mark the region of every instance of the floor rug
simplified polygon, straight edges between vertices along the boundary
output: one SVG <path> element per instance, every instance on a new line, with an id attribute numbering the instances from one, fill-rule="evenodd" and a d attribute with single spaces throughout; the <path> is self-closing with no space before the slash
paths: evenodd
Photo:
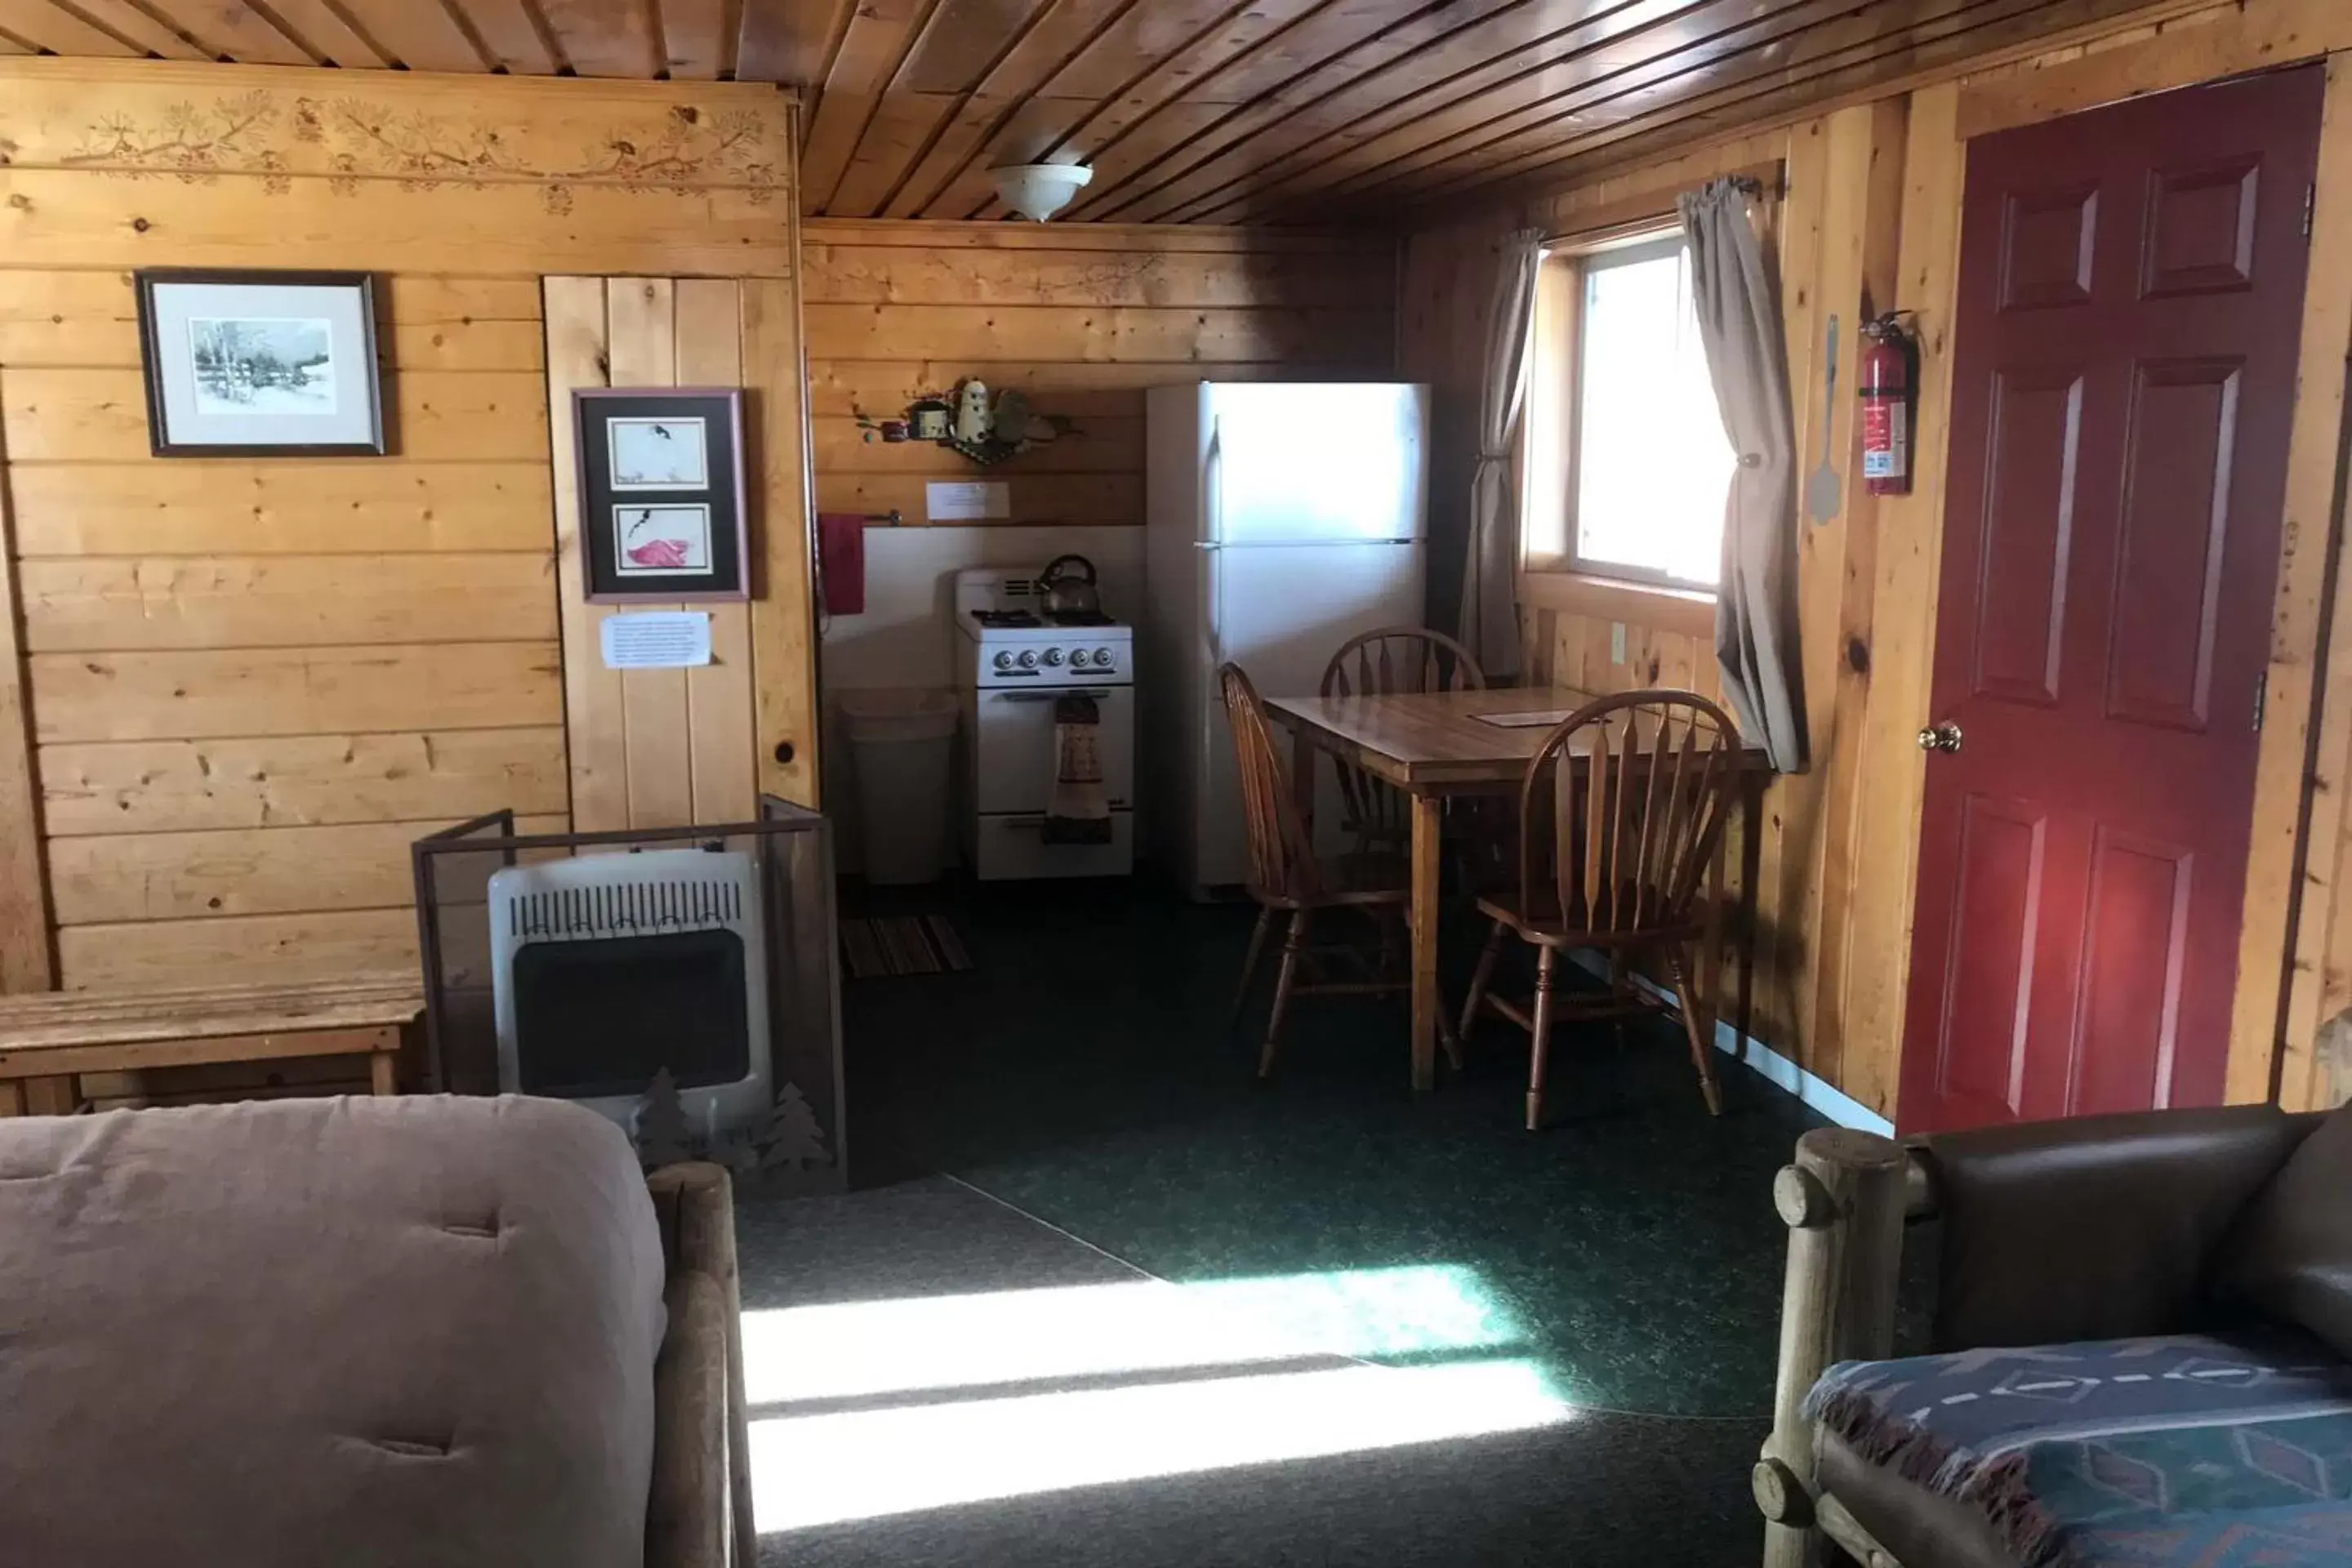
<path id="1" fill-rule="evenodd" d="M 841 942 L 848 975 L 852 980 L 968 972 L 974 966 L 965 947 L 948 917 L 938 914 L 847 919 L 843 921 Z"/>

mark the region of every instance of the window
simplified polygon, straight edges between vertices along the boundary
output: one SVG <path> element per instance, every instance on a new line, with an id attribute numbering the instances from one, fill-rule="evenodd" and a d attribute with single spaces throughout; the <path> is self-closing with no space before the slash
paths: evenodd
<path id="1" fill-rule="evenodd" d="M 1724 503 L 1738 460 L 1724 430 L 1697 332 L 1687 249 L 1680 232 L 1653 233 L 1606 247 L 1548 255 L 1538 294 L 1533 374 L 1528 409 L 1527 544 L 1529 566 L 1709 591 L 1718 583 Z"/>

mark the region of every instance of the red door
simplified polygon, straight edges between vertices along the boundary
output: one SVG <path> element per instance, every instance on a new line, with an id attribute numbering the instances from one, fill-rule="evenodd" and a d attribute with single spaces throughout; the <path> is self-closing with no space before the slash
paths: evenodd
<path id="1" fill-rule="evenodd" d="M 1906 1132 L 2154 1107 L 2218 1103 L 2221 1099 L 2295 369 L 2324 76 L 2316 67 L 2159 96 L 1972 142 L 1969 154 L 1954 352 L 1953 423 L 1930 720 L 1957 727 L 1958 748 L 1928 756 L 1899 1114 Z"/>

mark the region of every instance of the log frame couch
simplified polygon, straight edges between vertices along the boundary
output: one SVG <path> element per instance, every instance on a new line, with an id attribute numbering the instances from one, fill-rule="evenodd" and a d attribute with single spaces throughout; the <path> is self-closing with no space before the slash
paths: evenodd
<path id="1" fill-rule="evenodd" d="M 1773 1428 L 1751 1473 L 1769 1568 L 1851 1560 L 1868 1568 L 2017 1568 L 2109 1561 L 2158 1563 L 2256 1561 L 2282 1565 L 2344 1562 L 2352 1536 L 2352 1110 L 2301 1115 L 2254 1106 L 2095 1117 L 1896 1142 L 1844 1128 L 1808 1131 L 1774 1183 L 1774 1205 L 1790 1233 Z M 1907 1223 L 1930 1220 L 1937 1235 L 1929 1355 L 1894 1358 L 1897 1280 Z"/>

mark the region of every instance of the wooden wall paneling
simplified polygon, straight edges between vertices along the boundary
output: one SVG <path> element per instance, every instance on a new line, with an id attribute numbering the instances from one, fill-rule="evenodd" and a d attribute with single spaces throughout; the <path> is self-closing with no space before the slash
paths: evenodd
<path id="1" fill-rule="evenodd" d="M 530 552 L 265 557 L 216 556 L 28 558 L 18 566 L 26 647 L 36 653 L 219 647 L 257 647 L 493 640 L 546 643 L 558 636 L 548 555 L 541 550 Z"/>
<path id="2" fill-rule="evenodd" d="M 576 388 L 609 385 L 605 359 L 607 325 L 606 284 L 602 278 L 551 277 L 544 283 L 547 347 L 547 398 L 550 418 L 556 562 L 562 608 L 564 711 L 568 731 L 572 828 L 581 833 L 629 826 L 628 746 L 622 705 L 621 674 L 604 667 L 599 640 L 599 617 L 587 604 L 581 552 L 581 500 L 574 460 L 577 437 L 571 394 Z"/>
<path id="3" fill-rule="evenodd" d="M 807 460 L 806 370 L 797 279 L 745 280 L 741 292 L 743 362 L 761 375 L 753 405 L 751 447 L 762 492 L 755 529 L 763 576 L 751 611 L 757 720 L 754 739 L 761 792 L 814 807 L 820 805 L 818 659 L 815 632 L 813 499 Z"/>
<path id="4" fill-rule="evenodd" d="M 126 986 L 148 987 L 198 984 L 227 974 L 263 976 L 275 980 L 332 979 L 362 971 L 404 969 L 417 964 L 416 919 L 412 908 L 65 927 L 57 933 L 61 969 L 68 989 Z"/>
<path id="5" fill-rule="evenodd" d="M 389 552 L 514 552 L 545 548 L 551 479 L 546 462 L 378 463 L 275 461 L 241 467 L 206 462 L 56 465 L 19 468 L 10 476 L 21 552 L 29 556 L 329 554 Z M 203 485 L 191 489 L 188 474 L 202 473 Z"/>
<path id="6" fill-rule="evenodd" d="M 1952 370 L 1949 337 L 1956 291 L 1966 144 L 1957 135 L 1958 87 L 1946 83 L 1913 94 L 1906 131 L 1898 287 L 1894 307 L 1916 312 L 1921 355 L 1914 489 L 1909 496 L 1883 498 L 1879 503 L 1869 682 L 1859 755 L 1860 774 L 1868 781 L 1856 810 L 1854 864 L 1864 870 L 1851 889 L 1846 961 L 1845 1071 L 1870 1073 L 1885 1096 L 1874 1108 L 1891 1116 L 1902 1048 L 1925 768 L 1915 735 L 1926 718 L 1932 680 L 1935 615 L 1940 570 Z"/>
<path id="7" fill-rule="evenodd" d="M 2342 498 L 2347 355 L 2352 355 L 2352 54 L 2329 58 L 2296 399 L 2288 463 L 2284 550 L 2268 671 L 2228 1070 L 2228 1093 L 2232 1101 L 2259 1101 L 2275 1093 L 2291 1109 L 2333 1106 L 2352 1096 L 2352 822 L 2344 799 L 2352 773 L 2352 574 L 2341 571 L 2345 520 L 2335 512 Z M 2333 565 L 2335 603 L 2322 601 Z"/>
<path id="8" fill-rule="evenodd" d="M 68 927 L 119 922 L 208 919 L 227 916 L 396 909 L 410 902 L 414 883 L 409 847 L 435 825 L 394 821 L 345 826 L 296 826 L 61 837 L 50 845 L 50 869 L 57 919 Z M 564 832 L 564 817 L 557 815 L 517 818 L 522 833 Z"/>
<path id="9" fill-rule="evenodd" d="M 45 866 L 16 568 L 14 526 L 6 468 L 8 449 L 5 420 L 0 422 L 0 994 L 46 990 L 54 985 L 56 972 L 50 941 L 51 916 Z M 9 294 L 13 274 L 0 269 L 0 298 Z M 0 363 L 0 389 L 5 389 L 7 372 Z"/>
<path id="10" fill-rule="evenodd" d="M 489 642 L 379 647 L 184 650 L 30 655 L 28 660 L 37 739 L 44 745 L 61 742 L 235 737 L 528 726 L 554 722 L 561 715 L 559 659 L 552 642 Z"/>
<path id="11" fill-rule="evenodd" d="M 2261 4 L 2195 14 L 2128 44 L 1971 79 L 1961 88 L 1958 132 L 1966 139 L 2143 95 L 2321 57 L 2352 46 L 2352 10 L 2327 0 L 2266 0 Z"/>
<path id="12" fill-rule="evenodd" d="M 1840 247 L 1839 274 L 1823 283 L 1831 300 L 1846 300 L 1851 310 L 1842 326 L 1839 423 L 1831 446 L 1844 481 L 1843 554 L 1810 612 L 1835 632 L 1816 637 L 1818 663 L 1829 684 L 1826 727 L 1813 730 L 1822 794 L 1821 847 L 1803 908 L 1812 931 L 1813 967 L 1801 982 L 1811 994 L 1799 1003 L 1809 1017 L 1808 1038 L 1816 1073 L 1886 1115 L 1893 1110 L 1896 1063 L 1884 1051 L 1846 1056 L 1845 990 L 1853 886 L 1866 870 L 1858 858 L 1856 832 L 1865 785 L 1862 759 L 1875 629 L 1874 599 L 1882 503 L 1866 489 L 1860 470 L 1855 421 L 1861 322 L 1897 300 L 1908 105 L 1904 99 L 1840 111 L 1831 119 L 1832 235 Z M 1809 663 L 1808 680 L 1823 679 Z"/>
<path id="13" fill-rule="evenodd" d="M 684 668 L 625 670 L 620 678 L 626 757 L 629 826 L 680 826 L 693 822 L 692 757 Z M 614 386 L 675 386 L 677 339 L 675 282 L 668 279 L 615 279 L 606 282 L 608 374 Z M 674 610 L 685 605 L 647 602 L 623 606 L 589 606 L 590 618 L 596 621 L 630 610 Z"/>
<path id="14" fill-rule="evenodd" d="M 392 822 L 455 822 L 504 804 L 525 815 L 562 814 L 569 808 L 564 740 L 560 725 L 519 729 L 56 744 L 41 749 L 42 826 L 53 839 L 94 835 Z"/>
<path id="15" fill-rule="evenodd" d="M 746 821 L 755 816 L 758 768 L 755 757 L 756 700 L 753 688 L 749 604 L 732 603 L 706 605 L 711 623 L 712 663 L 685 671 L 692 822 L 710 824 Z M 681 279 L 676 286 L 676 379 L 679 385 L 739 386 L 744 384 L 740 286 L 732 279 Z"/>

